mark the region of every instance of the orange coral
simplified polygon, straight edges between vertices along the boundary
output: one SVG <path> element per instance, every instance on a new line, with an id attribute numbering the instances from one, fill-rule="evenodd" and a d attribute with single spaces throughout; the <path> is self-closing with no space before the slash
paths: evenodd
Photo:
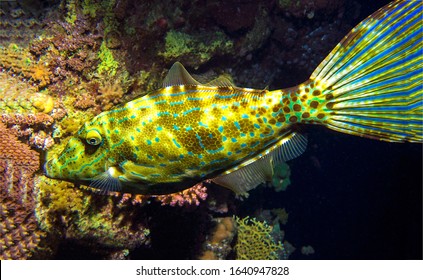
<path id="1" fill-rule="evenodd" d="M 50 126 L 53 124 L 54 120 L 51 116 L 43 113 L 37 113 L 35 114 L 2 114 L 1 117 L 1 121 L 6 124 L 9 125 L 16 125 L 27 126 L 42 125 L 46 127 Z"/>
<path id="2" fill-rule="evenodd" d="M 17 45 L 12 44 L 5 48 L 0 47 L 0 66 L 4 68 L 14 72 L 16 74 L 20 75 L 38 82 L 40 86 L 44 86 L 50 84 L 50 78 L 52 74 L 49 68 L 45 62 L 41 61 L 36 62 L 32 60 L 30 55 L 28 51 L 17 46 Z"/>
<path id="3" fill-rule="evenodd" d="M 27 138 L 30 144 L 35 147 L 42 149 L 47 149 L 52 146 L 54 142 L 51 136 L 51 127 L 58 116 L 59 104 L 54 100 L 52 96 L 48 95 L 47 91 L 39 92 L 36 87 L 32 86 L 16 77 L 12 77 L 0 71 L 0 112 L 1 110 L 0 120 L 19 137 Z"/>
<path id="4" fill-rule="evenodd" d="M 218 222 L 208 238 L 205 244 L 205 250 L 199 258 L 200 259 L 225 259 L 232 250 L 231 243 L 235 234 L 235 230 L 234 219 L 231 217 L 226 217 L 222 218 L 218 218 L 214 221 Z"/>
<path id="5" fill-rule="evenodd" d="M 110 109 L 115 105 L 119 104 L 124 93 L 122 88 L 120 84 L 116 83 L 105 83 L 107 84 L 100 85 L 99 90 L 98 90 L 100 94 L 96 99 L 98 103 L 99 102 L 102 107 L 102 111 L 106 111 Z"/>
<path id="6" fill-rule="evenodd" d="M 217 225 L 211 239 L 212 244 L 218 244 L 227 239 L 233 236 L 234 225 L 233 220 L 231 217 L 226 217 L 221 219 L 219 223 Z"/>
<path id="7" fill-rule="evenodd" d="M 39 81 L 39 86 L 44 86 L 50 83 L 50 79 L 51 73 L 46 63 L 40 62 L 38 62 L 28 69 L 28 73 L 31 78 L 37 81 Z"/>
<path id="8" fill-rule="evenodd" d="M 35 190 L 33 176 L 35 171 L 39 170 L 39 154 L 22 143 L 0 122 L 0 150 L 2 151 L 0 157 L 1 207 L 0 213 L 1 219 L 0 228 L 1 252 L 0 259 L 25 259 L 30 257 L 38 243 L 42 234 L 38 229 L 35 213 Z"/>
<path id="9" fill-rule="evenodd" d="M 6 125 L 11 128 L 15 135 L 19 137 L 29 137 L 28 142 L 31 146 L 41 149 L 46 150 L 50 148 L 55 143 L 51 135 L 42 130 L 49 127 L 53 124 L 54 120 L 52 116 L 42 113 L 38 113 L 36 114 L 2 114 L 0 117 L 0 122 L 2 122 Z"/>
<path id="10" fill-rule="evenodd" d="M 85 110 L 89 108 L 95 107 L 96 104 L 92 97 L 87 94 L 83 94 L 78 98 L 74 104 L 74 107 L 78 109 Z"/>

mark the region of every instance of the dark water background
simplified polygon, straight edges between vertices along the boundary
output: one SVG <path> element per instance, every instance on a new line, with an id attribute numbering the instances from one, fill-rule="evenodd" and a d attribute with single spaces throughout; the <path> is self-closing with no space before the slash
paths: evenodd
<path id="1" fill-rule="evenodd" d="M 422 259 L 422 146 L 418 144 L 396 144 L 379 142 L 350 136 L 328 131 L 322 128 L 309 129 L 309 148 L 302 156 L 290 162 L 292 172 L 291 179 L 292 183 L 285 192 L 274 194 L 269 192 L 266 196 L 270 200 L 255 202 L 266 209 L 285 207 L 289 215 L 289 221 L 284 228 L 286 232 L 286 239 L 294 245 L 311 245 L 316 251 L 315 255 L 307 256 L 296 253 L 292 258 L 335 259 Z M 258 207 L 257 204 L 243 207 Z M 255 201 L 253 193 L 250 201 Z M 262 189 L 255 192 L 267 191 Z"/>

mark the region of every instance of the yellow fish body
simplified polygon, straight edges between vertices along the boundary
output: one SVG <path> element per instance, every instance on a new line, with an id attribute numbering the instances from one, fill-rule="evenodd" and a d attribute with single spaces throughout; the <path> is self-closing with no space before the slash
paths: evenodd
<path id="1" fill-rule="evenodd" d="M 421 1 L 399 2 L 384 7 L 354 28 L 317 68 L 307 82 L 293 88 L 272 91 L 241 88 L 235 86 L 225 79 L 218 79 L 206 84 L 200 84 L 191 77 L 181 64 L 175 62 L 165 79 L 163 88 L 110 111 L 101 113 L 83 126 L 69 142 L 63 152 L 46 163 L 45 170 L 48 177 L 82 182 L 105 191 L 118 191 L 146 194 L 157 194 L 170 193 L 190 187 L 199 182 L 209 179 L 236 192 L 244 192 L 271 178 L 274 165 L 300 155 L 306 148 L 306 138 L 297 132 L 297 125 L 301 123 L 316 123 L 346 133 L 388 141 L 401 142 L 422 142 L 422 81 L 421 26 L 420 21 L 422 6 Z"/>
<path id="2" fill-rule="evenodd" d="M 126 192 L 157 193 L 172 192 L 189 187 L 200 181 L 211 178 L 244 165 L 245 158 L 252 162 L 280 146 L 292 142 L 291 150 L 287 150 L 285 160 L 297 156 L 305 149 L 306 141 L 301 135 L 292 133 L 290 119 L 294 124 L 306 110 L 292 110 L 291 114 L 285 113 L 293 107 L 291 103 L 284 106 L 280 102 L 288 92 L 245 89 L 232 86 L 228 81 L 222 79 L 214 81 L 221 86 L 197 85 L 180 63 L 176 63 L 171 70 L 169 75 L 184 76 L 185 85 L 172 85 L 130 102 L 121 107 L 102 113 L 84 125 L 70 141 L 61 155 L 46 164 L 46 173 L 52 177 L 84 181 L 98 180 L 93 186 L 100 184 L 110 190 L 118 190 L 124 186 Z M 305 88 L 303 93 L 293 91 L 293 94 L 306 95 Z M 310 117 L 317 117 L 315 112 L 309 112 Z M 300 96 L 296 104 L 301 104 Z M 110 178 L 118 178 L 115 182 Z"/>

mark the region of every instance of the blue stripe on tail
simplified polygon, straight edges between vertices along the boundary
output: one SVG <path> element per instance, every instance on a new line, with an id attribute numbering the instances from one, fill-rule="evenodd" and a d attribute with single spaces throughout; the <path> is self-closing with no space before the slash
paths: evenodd
<path id="1" fill-rule="evenodd" d="M 422 1 L 395 1 L 377 11 L 359 24 L 346 36 L 314 71 L 311 78 L 323 93 L 320 103 L 324 105 L 320 110 L 327 116 L 323 121 L 327 127 L 342 132 L 381 140 L 397 142 L 423 142 L 423 44 L 422 28 L 423 6 Z"/>

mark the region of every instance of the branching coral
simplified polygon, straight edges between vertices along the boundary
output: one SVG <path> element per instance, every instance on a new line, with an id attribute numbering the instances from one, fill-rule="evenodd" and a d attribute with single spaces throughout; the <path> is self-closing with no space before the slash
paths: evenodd
<path id="1" fill-rule="evenodd" d="M 0 120 L 18 136 L 22 139 L 27 139 L 29 144 L 34 147 L 45 150 L 51 147 L 54 142 L 51 133 L 51 127 L 55 120 L 52 115 L 56 106 L 55 101 L 46 91 L 38 92 L 36 87 L 30 85 L 15 77 L 11 77 L 5 73 L 0 72 L 0 109 L 2 112 L 0 116 Z"/>
<path id="2" fill-rule="evenodd" d="M 162 203 L 162 205 L 178 206 L 199 205 L 201 200 L 205 200 L 207 197 L 207 188 L 201 183 L 200 183 L 190 188 L 174 194 L 166 195 L 162 195 L 156 196 L 156 199 Z"/>
<path id="3" fill-rule="evenodd" d="M 0 117 L 0 121 L 7 125 L 13 131 L 15 135 L 19 137 L 28 138 L 29 144 L 34 147 L 44 150 L 48 149 L 55 143 L 51 135 L 43 130 L 47 128 L 53 124 L 54 120 L 50 115 L 45 114 L 41 113 L 36 114 L 2 114 Z"/>
<path id="4" fill-rule="evenodd" d="M 117 83 L 106 83 L 102 85 L 100 85 L 99 90 L 100 95 L 97 96 L 96 100 L 101 106 L 102 110 L 106 111 L 110 109 L 121 102 L 121 99 L 124 93 L 122 87 Z"/>
<path id="5" fill-rule="evenodd" d="M 157 201 L 161 202 L 162 207 L 166 205 L 173 206 L 177 206 L 181 207 L 186 206 L 199 206 L 200 202 L 206 200 L 207 196 L 207 187 L 204 186 L 202 182 L 190 188 L 176 193 L 163 195 L 133 195 L 125 193 L 123 194 L 119 204 L 123 205 L 130 201 L 134 204 L 143 204 L 151 198 L 153 198 Z M 118 193 L 115 194 L 118 196 Z"/>
<path id="6" fill-rule="evenodd" d="M 84 110 L 95 107 L 96 106 L 96 102 L 94 101 L 92 97 L 85 93 L 84 93 L 75 101 L 74 106 L 76 108 L 82 110 Z M 99 98 L 98 96 L 97 98 Z"/>
<path id="7" fill-rule="evenodd" d="M 18 141 L 16 137 L 0 122 L 0 150 L 2 151 L 0 155 L 0 177 L 1 199 L 0 221 L 1 259 L 26 259 L 30 257 L 39 242 L 42 235 L 38 228 L 34 210 L 36 189 L 34 186 L 33 173 L 39 169 L 39 156 L 37 152 L 30 150 L 28 146 Z"/>
<path id="8" fill-rule="evenodd" d="M 51 70 L 51 81 L 54 83 L 48 88 L 59 93 L 57 89 L 62 89 L 63 92 L 69 91 L 68 86 L 74 86 L 82 78 L 88 78 L 97 62 L 95 53 L 98 49 L 98 43 L 99 35 L 95 34 L 95 29 L 88 20 L 78 17 L 73 24 L 59 20 L 48 22 L 49 30 L 48 36 L 41 37 L 32 41 L 29 49 L 32 54 L 47 61 Z M 61 88 L 66 87 L 66 89 Z"/>
<path id="9" fill-rule="evenodd" d="M 267 223 L 258 221 L 255 219 L 251 219 L 248 217 L 241 219 L 236 217 L 237 228 L 238 232 L 237 243 L 235 247 L 237 256 L 237 259 L 246 260 L 267 260 L 278 259 L 278 251 L 283 251 L 284 247 L 280 242 L 276 243 L 271 235 L 272 228 Z"/>

